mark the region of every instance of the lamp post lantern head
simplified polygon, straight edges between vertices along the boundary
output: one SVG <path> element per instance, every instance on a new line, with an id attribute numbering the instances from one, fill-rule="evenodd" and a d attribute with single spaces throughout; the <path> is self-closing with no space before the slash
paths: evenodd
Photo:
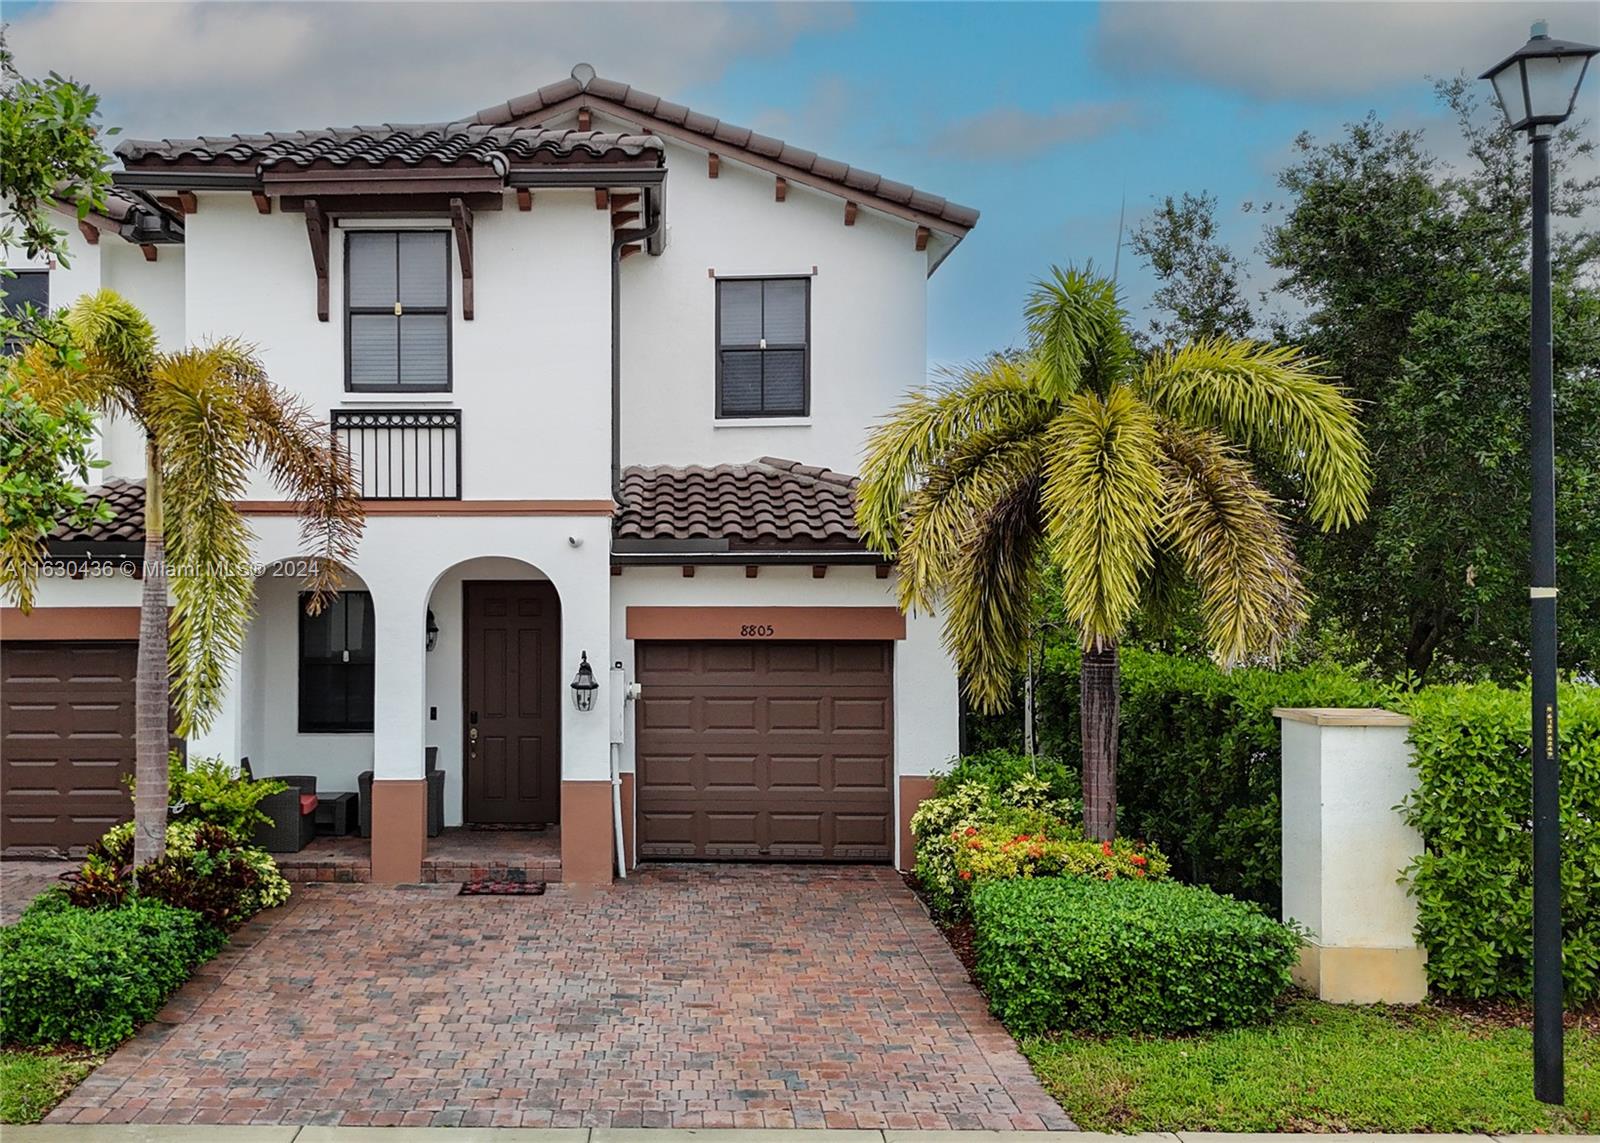
<path id="1" fill-rule="evenodd" d="M 577 710 L 586 712 L 592 710 L 599 685 L 584 652 L 581 657 L 580 665 L 570 687 L 572 693 L 574 705 Z"/>
<path id="2" fill-rule="evenodd" d="M 1500 104 L 1513 130 L 1549 128 L 1567 120 L 1576 105 L 1576 96 L 1591 58 L 1600 52 L 1600 47 L 1550 38 L 1546 24 L 1542 21 L 1533 24 L 1531 37 L 1527 43 L 1480 77 L 1491 81 Z"/>

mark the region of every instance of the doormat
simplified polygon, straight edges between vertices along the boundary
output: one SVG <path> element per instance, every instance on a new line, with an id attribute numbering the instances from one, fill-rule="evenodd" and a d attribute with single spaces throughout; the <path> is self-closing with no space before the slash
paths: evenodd
<path id="1" fill-rule="evenodd" d="M 469 831 L 476 832 L 528 832 L 543 833 L 549 828 L 546 823 L 532 824 L 471 823 L 467 823 L 464 828 Z"/>
<path id="2" fill-rule="evenodd" d="M 462 883 L 458 895 L 502 895 L 506 896 L 543 895 L 546 890 L 546 882 L 540 881 L 479 880 Z"/>

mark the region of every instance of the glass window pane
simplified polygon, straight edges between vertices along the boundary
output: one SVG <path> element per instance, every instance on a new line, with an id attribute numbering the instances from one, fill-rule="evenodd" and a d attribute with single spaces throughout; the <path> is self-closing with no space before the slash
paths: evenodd
<path id="1" fill-rule="evenodd" d="M 347 272 L 349 279 L 349 304 L 354 307 L 392 307 L 397 298 L 396 287 L 396 236 L 392 233 L 351 233 L 348 238 Z"/>
<path id="2" fill-rule="evenodd" d="M 349 650 L 351 661 L 373 661 L 373 608 L 371 595 L 367 592 L 345 592 L 340 594 L 340 604 L 345 613 L 344 620 L 345 649 Z"/>
<path id="3" fill-rule="evenodd" d="M 764 282 L 764 336 L 769 344 L 803 345 L 806 341 L 806 282 L 801 279 L 780 279 Z"/>
<path id="4" fill-rule="evenodd" d="M 770 350 L 761 354 L 763 362 L 763 412 L 769 415 L 802 415 L 805 411 L 805 353 L 801 350 Z"/>
<path id="5" fill-rule="evenodd" d="M 31 305 L 42 314 L 48 311 L 49 276 L 48 271 L 15 271 L 15 277 L 9 278 L 0 277 L 0 290 L 4 290 L 3 311 L 8 317 L 18 315 L 25 305 Z"/>
<path id="6" fill-rule="evenodd" d="M 722 351 L 721 396 L 719 414 L 725 416 L 760 414 L 761 410 L 761 351 Z"/>
<path id="7" fill-rule="evenodd" d="M 374 722 L 375 665 L 370 664 L 353 664 L 345 669 L 344 689 L 345 693 L 345 729 L 356 730 L 372 730 Z"/>
<path id="8" fill-rule="evenodd" d="M 759 344 L 761 336 L 762 283 L 758 281 L 723 281 L 718 283 L 720 308 L 720 343 L 725 346 L 754 346 Z"/>
<path id="9" fill-rule="evenodd" d="M 400 326 L 400 384 L 443 388 L 448 385 L 448 316 L 440 314 L 407 314 L 398 319 Z"/>
<path id="10" fill-rule="evenodd" d="M 445 307 L 449 299 L 446 246 L 448 236 L 442 232 L 416 232 L 398 234 L 399 299 L 403 306 Z"/>
<path id="11" fill-rule="evenodd" d="M 350 379 L 353 386 L 382 385 L 394 385 L 398 383 L 398 360 L 397 327 L 400 319 L 391 314 L 381 315 L 351 314 L 349 318 L 350 328 Z"/>
<path id="12" fill-rule="evenodd" d="M 307 730 L 342 729 L 346 717 L 345 678 L 346 668 L 340 664 L 308 664 L 301 667 L 299 694 L 299 719 L 301 727 Z"/>

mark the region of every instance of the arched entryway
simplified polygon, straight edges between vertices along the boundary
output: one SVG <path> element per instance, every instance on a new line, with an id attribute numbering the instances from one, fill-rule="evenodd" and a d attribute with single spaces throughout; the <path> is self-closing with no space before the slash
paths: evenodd
<path id="1" fill-rule="evenodd" d="M 430 639 L 426 670 L 427 740 L 443 776 L 444 825 L 515 828 L 546 826 L 560 821 L 563 708 L 561 602 L 553 582 L 535 565 L 506 557 L 482 557 L 460 562 L 442 573 L 429 593 Z"/>

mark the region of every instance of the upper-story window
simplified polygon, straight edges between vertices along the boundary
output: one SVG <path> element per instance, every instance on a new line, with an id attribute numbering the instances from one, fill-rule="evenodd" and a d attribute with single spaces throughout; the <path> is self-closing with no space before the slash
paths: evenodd
<path id="1" fill-rule="evenodd" d="M 809 320 L 810 278 L 789 277 L 760 279 L 721 279 L 717 281 L 717 415 L 721 418 L 762 417 L 799 417 L 809 415 Z"/>
<path id="2" fill-rule="evenodd" d="M 0 277 L 0 289 L 5 292 L 0 302 L 5 318 L 20 318 L 26 306 L 31 306 L 42 316 L 49 311 L 49 273 L 45 270 L 17 270 L 12 277 Z M 4 354 L 16 353 L 21 347 L 21 339 L 7 338 L 3 347 Z"/>
<path id="3" fill-rule="evenodd" d="M 451 387 L 450 304 L 450 257 L 448 232 L 440 231 L 357 231 L 346 234 L 347 388 L 353 391 L 448 391 Z"/>

